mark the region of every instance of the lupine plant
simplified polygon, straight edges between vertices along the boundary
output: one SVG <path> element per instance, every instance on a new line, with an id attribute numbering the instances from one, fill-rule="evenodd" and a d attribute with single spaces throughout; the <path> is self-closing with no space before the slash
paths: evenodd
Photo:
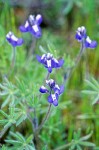
<path id="1" fill-rule="evenodd" d="M 62 102 L 62 97 L 65 91 L 66 82 L 67 82 L 71 75 L 72 75 L 73 71 L 79 62 L 81 57 L 86 50 L 86 48 L 88 48 L 92 49 L 97 47 L 97 42 L 92 40 L 87 36 L 86 32 L 86 28 L 83 26 L 78 28 L 76 32 L 75 39 L 81 44 L 81 48 L 78 55 L 77 56 L 74 61 L 74 65 L 68 69 L 67 70 L 64 66 L 65 60 L 62 58 L 56 58 L 52 53 L 48 52 L 44 54 L 41 56 L 37 54 L 33 54 L 36 56 L 34 58 L 38 65 L 44 68 L 44 74 L 47 74 L 45 78 L 40 81 L 39 87 L 35 87 L 35 83 L 32 83 L 34 87 L 30 87 L 16 77 L 16 79 L 14 79 L 18 82 L 16 84 L 12 82 L 9 81 L 10 76 L 4 77 L 3 81 L 0 85 L 1 91 L 0 90 L 0 95 L 3 99 L 4 97 L 4 102 L 2 103 L 0 112 L 3 117 L 4 115 L 4 118 L 0 120 L 0 122 L 3 126 L 3 130 L 0 133 L 0 139 L 4 136 L 7 131 L 9 131 L 9 135 L 6 139 L 5 141 L 6 145 L 5 146 L 3 145 L 1 149 L 4 150 L 35 150 L 46 149 L 44 143 L 42 144 L 40 137 L 41 131 L 45 127 L 45 123 L 49 120 L 49 116 L 51 117 L 52 110 L 58 109 L 59 106 Z M 41 30 L 40 25 L 42 21 L 42 17 L 40 14 L 35 17 L 31 14 L 25 23 L 26 24 L 19 27 L 19 28 L 21 32 L 28 32 L 32 34 L 35 38 L 40 38 L 42 34 L 41 35 Z M 74 133 L 74 136 L 72 141 L 60 147 L 56 148 L 56 150 L 60 150 L 68 147 L 71 150 L 75 150 L 75 148 L 79 150 L 83 150 L 83 147 L 91 147 L 91 148 L 95 147 L 95 144 L 85 141 L 91 137 L 92 133 L 89 134 L 83 137 L 80 137 L 80 133 L 78 130 L 78 133 Z M 24 43 L 22 38 L 18 38 L 10 31 L 6 36 L 7 41 L 12 45 L 13 51 L 13 56 L 11 64 L 15 67 L 15 47 L 20 46 Z M 15 132 L 15 128 L 18 128 L 26 119 L 31 125 L 31 133 L 25 137 L 20 133 L 19 132 Z M 58 83 L 58 82 L 55 77 L 58 76 L 56 72 L 62 70 L 63 68 L 63 74 L 61 74 L 61 79 L 62 83 Z M 97 88 L 93 85 L 90 82 L 90 86 L 95 90 L 94 93 L 98 97 L 99 97 L 99 93 L 95 93 L 97 92 L 98 85 L 97 83 L 94 79 L 93 81 L 97 86 Z M 41 114 L 43 106 L 42 107 L 43 104 L 46 108 L 45 115 L 43 119 Z M 5 113 L 5 107 L 8 107 L 8 109 Z M 94 103 L 98 102 L 98 98 L 97 98 Z M 35 68 L 33 68 L 34 70 L 35 72 Z M 39 116 L 38 114 L 39 111 Z"/>

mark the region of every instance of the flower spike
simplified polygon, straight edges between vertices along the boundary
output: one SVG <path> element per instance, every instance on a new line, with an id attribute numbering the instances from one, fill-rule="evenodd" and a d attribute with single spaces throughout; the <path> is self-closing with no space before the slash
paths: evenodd
<path id="1" fill-rule="evenodd" d="M 53 79 L 48 79 L 50 80 L 46 80 L 46 83 L 49 89 L 48 90 L 45 86 L 41 86 L 39 90 L 41 93 L 48 93 L 48 98 L 47 99 L 49 103 L 54 105 L 55 106 L 59 105 L 58 104 L 58 101 L 59 97 L 64 91 L 64 86 L 63 85 L 59 86 L 58 87 L 58 83 L 57 85 Z"/>

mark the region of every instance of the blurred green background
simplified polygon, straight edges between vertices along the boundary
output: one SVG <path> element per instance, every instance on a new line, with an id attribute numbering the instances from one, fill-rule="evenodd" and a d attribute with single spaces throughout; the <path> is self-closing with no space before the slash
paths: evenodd
<path id="1" fill-rule="evenodd" d="M 13 72 L 9 80 L 16 84 L 16 80 L 15 77 L 17 77 L 24 82 L 24 84 L 32 89 L 34 93 L 38 91 L 43 79 L 44 79 L 46 70 L 37 62 L 31 58 L 27 59 L 27 55 L 32 43 L 32 39 L 31 35 L 27 33 L 23 34 L 18 29 L 20 25 L 24 23 L 27 18 L 29 14 L 36 14 L 40 13 L 43 17 L 43 23 L 41 24 L 42 30 L 42 37 L 37 40 L 35 54 L 42 54 L 44 50 L 48 52 L 48 43 L 53 47 L 53 53 L 58 57 L 63 57 L 65 60 L 65 64 L 63 69 L 53 73 L 53 78 L 56 78 L 57 82 L 61 84 L 63 80 L 62 76 L 64 72 L 64 68 L 69 66 L 72 65 L 74 59 L 77 55 L 79 51 L 80 45 L 75 39 L 75 35 L 77 28 L 81 26 L 85 26 L 88 34 L 92 40 L 96 40 L 98 43 L 99 37 L 99 0 L 55 0 L 57 1 L 49 0 L 0 0 L 0 81 L 2 82 L 5 75 L 9 72 L 11 57 L 11 46 L 7 42 L 5 38 L 6 34 L 10 31 L 14 32 L 17 37 L 23 37 L 25 42 L 23 46 L 17 48 L 16 66 L 15 75 Z M 73 132 L 78 130 L 80 127 L 83 135 L 90 133 L 93 129 L 93 135 L 89 140 L 99 146 L 99 104 L 92 106 L 90 97 L 85 95 L 80 92 L 86 88 L 84 79 L 86 75 L 86 61 L 87 63 L 87 68 L 90 75 L 94 77 L 98 80 L 99 74 L 99 47 L 93 50 L 88 49 L 86 54 L 82 57 L 79 64 L 73 73 L 66 87 L 64 92 L 59 101 L 59 106 L 53 109 L 52 114 L 49 120 L 46 124 L 44 129 L 41 132 L 41 140 L 49 145 L 47 149 L 53 149 L 71 141 L 73 137 Z M 26 121 L 17 127 L 17 131 L 21 132 L 24 136 L 31 133 L 31 125 Z M 38 117 L 41 119 L 47 109 L 45 103 L 42 107 L 41 115 L 38 111 Z M 1 140 L 1 143 L 3 143 L 8 134 L 8 131 Z M 2 104 L 2 98 L 0 98 L 0 104 Z M 47 100 L 43 96 L 42 100 Z M 9 109 L 6 106 L 5 110 Z M 86 148 L 85 150 L 91 150 Z M 44 48 L 42 51 L 42 47 Z"/>

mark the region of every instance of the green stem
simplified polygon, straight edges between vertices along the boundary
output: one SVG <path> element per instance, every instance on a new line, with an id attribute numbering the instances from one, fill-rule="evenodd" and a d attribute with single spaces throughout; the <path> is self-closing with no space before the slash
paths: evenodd
<path id="1" fill-rule="evenodd" d="M 85 61 L 85 69 L 86 73 L 85 74 L 85 78 L 88 79 L 89 77 L 89 72 L 88 59 L 88 52 L 86 50 L 84 55 Z"/>
<path id="2" fill-rule="evenodd" d="M 51 108 L 52 104 L 49 104 L 48 110 L 40 125 L 38 126 L 37 131 L 38 133 L 40 131 L 47 120 L 48 120 Z"/>
<path id="3" fill-rule="evenodd" d="M 34 142 L 35 140 L 37 150 L 39 150 L 41 146 L 40 145 L 40 140 L 38 134 L 39 136 L 39 132 L 42 128 L 45 123 L 48 119 L 50 112 L 52 104 L 49 104 L 48 110 L 40 125 L 35 128 L 34 131 Z M 50 74 L 51 73 L 47 73 L 47 75 L 44 81 L 44 85 L 47 83 L 45 81 L 49 78 Z M 42 95 L 40 93 L 39 97 L 39 101 L 40 100 Z M 36 117 L 35 119 L 37 119 Z M 38 120 L 37 121 L 38 123 Z"/>
<path id="4" fill-rule="evenodd" d="M 65 86 L 66 81 L 69 80 L 69 79 L 71 76 L 76 67 L 77 67 L 78 63 L 79 63 L 84 51 L 85 51 L 84 41 L 82 41 L 81 46 L 79 53 L 76 58 L 75 61 L 75 65 L 73 67 L 69 68 L 70 69 L 66 72 L 68 73 L 65 73 L 64 78 L 64 82 L 63 83 Z"/>
<path id="5" fill-rule="evenodd" d="M 12 61 L 11 68 L 14 68 L 16 59 L 16 49 L 17 48 L 13 47 L 13 53 L 12 51 L 13 56 L 12 57 Z"/>
<path id="6" fill-rule="evenodd" d="M 38 132 L 40 130 L 47 119 L 49 115 L 51 107 L 51 104 L 49 104 L 48 111 L 45 116 L 45 117 L 42 121 L 41 125 L 39 125 L 39 127 L 37 129 Z M 46 83 L 46 79 L 47 81 L 50 75 L 50 73 L 48 72 L 46 77 L 44 81 L 44 87 Z M 40 92 L 39 99 L 39 101 L 42 95 Z"/>

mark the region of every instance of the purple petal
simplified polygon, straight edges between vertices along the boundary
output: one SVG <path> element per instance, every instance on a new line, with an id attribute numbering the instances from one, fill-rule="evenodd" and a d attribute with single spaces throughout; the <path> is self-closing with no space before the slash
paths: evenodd
<path id="1" fill-rule="evenodd" d="M 58 106 L 58 100 L 54 100 L 53 103 L 54 106 Z"/>
<path id="2" fill-rule="evenodd" d="M 18 46 L 17 45 L 17 41 L 15 41 L 10 38 L 6 38 L 9 43 L 14 47 Z"/>
<path id="3" fill-rule="evenodd" d="M 80 35 L 77 33 L 76 32 L 75 39 L 76 39 L 80 42 L 82 39 L 81 35 Z"/>
<path id="4" fill-rule="evenodd" d="M 48 93 L 49 92 L 46 87 L 42 86 L 41 86 L 39 90 L 41 93 Z"/>
<path id="5" fill-rule="evenodd" d="M 97 42 L 96 41 L 92 41 L 90 45 L 90 48 L 96 48 L 97 46 Z"/>
<path id="6" fill-rule="evenodd" d="M 58 95 L 56 94 L 52 94 L 48 96 L 48 101 L 49 103 L 53 103 L 54 106 L 57 106 L 58 104 Z"/>
<path id="7" fill-rule="evenodd" d="M 17 41 L 10 40 L 9 43 L 14 47 L 18 46 L 17 45 Z"/>
<path id="8" fill-rule="evenodd" d="M 41 15 L 39 13 L 36 17 L 36 21 L 38 25 L 40 25 L 42 21 L 43 20 Z"/>
<path id="9" fill-rule="evenodd" d="M 92 41 L 87 35 L 87 37 L 85 41 L 85 47 L 88 48 L 95 48 L 97 46 L 97 42 L 96 41 Z"/>
<path id="10" fill-rule="evenodd" d="M 36 24 L 32 26 L 29 31 L 30 31 L 31 34 L 37 38 L 40 38 L 42 34 L 41 32 L 41 28 Z"/>
<path id="11" fill-rule="evenodd" d="M 20 26 L 19 29 L 21 32 L 28 32 L 28 28 L 27 30 L 24 26 Z"/>
<path id="12" fill-rule="evenodd" d="M 64 91 L 64 85 L 61 85 L 60 88 L 60 93 L 61 95 Z"/>
<path id="13" fill-rule="evenodd" d="M 30 28 L 29 22 L 27 21 L 26 20 L 25 25 L 20 26 L 19 28 L 21 32 L 29 32 Z"/>
<path id="14" fill-rule="evenodd" d="M 29 15 L 29 20 L 31 25 L 32 25 L 36 22 L 35 21 L 34 15 Z"/>
<path id="15" fill-rule="evenodd" d="M 51 61 L 51 64 L 52 68 L 56 68 L 59 67 L 59 63 L 57 59 L 53 58 Z"/>
<path id="16" fill-rule="evenodd" d="M 19 38 L 17 42 L 17 46 L 18 46 L 22 45 L 24 41 L 23 40 L 22 38 Z"/>
<path id="17" fill-rule="evenodd" d="M 63 59 L 58 60 L 57 61 L 54 57 L 51 62 L 52 69 L 53 68 L 59 68 L 63 65 L 64 61 Z"/>
<path id="18" fill-rule="evenodd" d="M 48 96 L 48 101 L 49 103 L 53 103 L 53 100 L 51 95 Z"/>
<path id="19" fill-rule="evenodd" d="M 63 63 L 64 65 L 64 61 L 65 60 L 61 59 L 57 62 L 59 62 L 59 67 L 62 67 Z"/>
<path id="20" fill-rule="evenodd" d="M 46 80 L 46 84 L 50 86 L 51 89 L 54 88 L 55 84 L 55 81 L 52 79 L 48 80 Z"/>
<path id="21" fill-rule="evenodd" d="M 36 57 L 39 63 L 40 62 L 41 64 L 41 56 L 37 55 L 36 56 Z"/>
<path id="22" fill-rule="evenodd" d="M 49 74 L 50 73 L 52 72 L 52 68 L 50 66 L 48 69 Z"/>

